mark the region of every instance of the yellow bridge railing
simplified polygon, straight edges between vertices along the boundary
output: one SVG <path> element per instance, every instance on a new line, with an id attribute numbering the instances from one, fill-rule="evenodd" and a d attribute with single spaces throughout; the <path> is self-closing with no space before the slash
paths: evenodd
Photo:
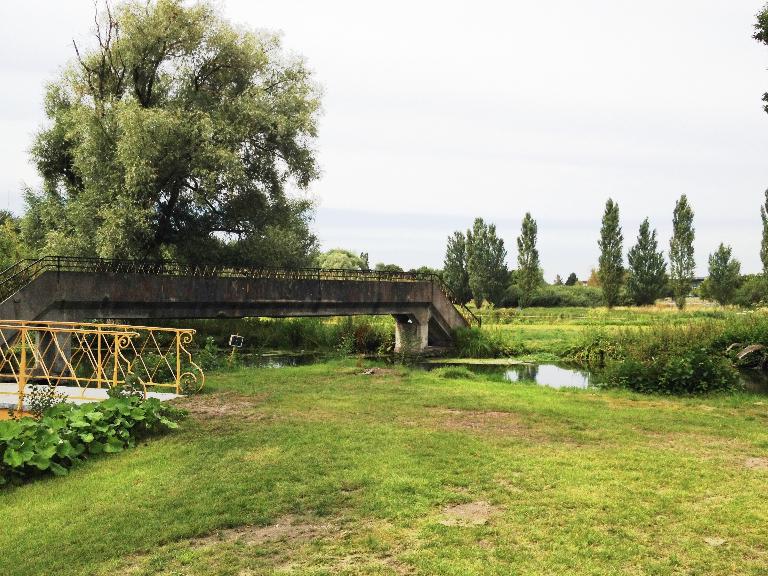
<path id="1" fill-rule="evenodd" d="M 35 384 L 65 390 L 68 400 L 96 400 L 105 394 L 94 391 L 127 385 L 141 389 L 145 397 L 150 392 L 172 392 L 178 394 L 199 391 L 205 383 L 204 371 L 194 361 L 189 347 L 196 331 L 184 329 L 97 323 L 0 320 L 0 396 L 17 395 L 17 410 L 22 410 L 29 386 Z"/>

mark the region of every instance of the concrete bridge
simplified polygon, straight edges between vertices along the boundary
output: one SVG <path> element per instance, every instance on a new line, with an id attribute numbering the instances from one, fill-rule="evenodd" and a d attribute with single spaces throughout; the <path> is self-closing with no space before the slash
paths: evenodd
<path id="1" fill-rule="evenodd" d="M 283 269 L 187 265 L 171 262 L 148 262 L 50 256 L 36 260 L 21 261 L 0 273 L 0 320 L 27 320 L 81 321 L 95 319 L 174 319 L 365 315 L 392 315 L 396 321 L 396 351 L 406 346 L 421 352 L 429 346 L 449 346 L 455 329 L 481 323 L 467 308 L 456 302 L 439 277 L 433 274 L 396 273 L 365 271 L 304 269 Z"/>

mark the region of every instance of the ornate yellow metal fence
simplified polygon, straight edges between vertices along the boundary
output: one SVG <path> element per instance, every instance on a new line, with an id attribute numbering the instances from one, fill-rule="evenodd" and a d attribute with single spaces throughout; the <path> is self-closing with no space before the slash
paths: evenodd
<path id="1" fill-rule="evenodd" d="M 0 402 L 3 396 L 15 395 L 17 410 L 22 410 L 30 385 L 42 385 L 64 391 L 68 400 L 97 400 L 105 396 L 105 389 L 128 385 L 140 389 L 143 393 L 170 392 L 177 394 L 199 391 L 204 384 L 205 376 L 201 367 L 194 362 L 190 348 L 195 330 L 81 322 L 11 321 L 0 320 Z"/>

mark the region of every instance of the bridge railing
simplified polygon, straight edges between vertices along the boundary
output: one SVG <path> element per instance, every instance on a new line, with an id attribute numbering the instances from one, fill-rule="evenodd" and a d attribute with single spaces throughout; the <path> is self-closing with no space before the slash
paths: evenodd
<path id="1" fill-rule="evenodd" d="M 13 320 L 0 320 L 0 404 L 5 396 L 18 396 L 17 410 L 22 410 L 28 385 L 42 385 L 58 391 L 64 390 L 69 400 L 97 400 L 102 398 L 99 391 L 129 384 L 146 395 L 151 392 L 195 393 L 203 387 L 206 378 L 202 368 L 194 362 L 190 348 L 195 332 L 191 329 L 185 329 L 85 322 L 60 322 Z"/>
<path id="2" fill-rule="evenodd" d="M 174 261 L 150 261 L 62 256 L 48 256 L 37 259 L 22 260 L 0 272 L 0 302 L 4 301 L 45 271 L 70 272 L 93 272 L 180 276 L 254 278 L 296 280 L 332 280 L 398 282 L 430 282 L 441 291 L 470 325 L 481 326 L 481 319 L 459 301 L 439 276 L 433 273 L 309 268 L 282 268 L 233 265 L 190 264 Z"/>
<path id="3" fill-rule="evenodd" d="M 130 363 L 124 352 L 137 333 L 120 328 L 105 327 L 77 328 L 56 323 L 37 323 L 28 325 L 12 321 L 8 322 L 0 320 L 0 401 L 15 397 L 16 411 L 21 414 L 25 407 L 25 397 L 32 392 L 30 385 L 42 385 L 54 390 L 67 390 L 67 399 L 78 400 L 89 400 L 88 389 L 109 388 L 123 384 L 130 373 Z"/>

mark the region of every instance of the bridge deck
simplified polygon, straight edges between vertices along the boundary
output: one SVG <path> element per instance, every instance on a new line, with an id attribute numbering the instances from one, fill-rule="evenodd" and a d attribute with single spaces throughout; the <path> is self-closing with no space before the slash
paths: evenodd
<path id="1" fill-rule="evenodd" d="M 153 318 L 237 318 L 251 316 L 294 316 L 393 315 L 397 321 L 397 345 L 414 338 L 416 346 L 445 345 L 450 342 L 454 329 L 480 322 L 465 306 L 456 303 L 450 292 L 436 275 L 366 271 L 197 266 L 168 262 L 153 263 L 82 258 L 48 257 L 38 260 L 21 262 L 0 273 L 0 318 L 17 319 L 80 320 L 98 318 L 144 319 Z"/>

